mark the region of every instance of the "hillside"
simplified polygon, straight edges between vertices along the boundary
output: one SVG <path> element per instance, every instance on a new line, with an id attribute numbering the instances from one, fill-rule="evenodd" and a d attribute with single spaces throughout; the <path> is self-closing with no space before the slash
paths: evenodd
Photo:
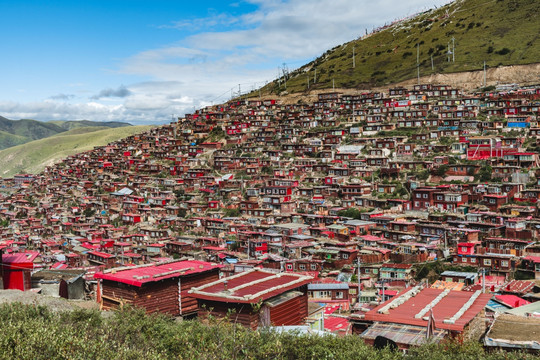
<path id="1" fill-rule="evenodd" d="M 3 134 L 0 138 L 0 149 L 4 149 L 13 145 L 40 139 L 55 135 L 63 132 L 66 130 L 59 126 L 51 123 L 47 123 L 28 119 L 16 120 L 10 120 L 0 116 L 0 130 Z"/>
<path id="2" fill-rule="evenodd" d="M 82 127 L 99 127 L 116 128 L 120 127 L 131 126 L 131 124 L 118 122 L 102 122 L 82 120 L 80 121 L 55 121 L 45 122 L 28 119 L 15 120 L 11 120 L 4 117 L 0 116 L 0 150 L 37 140 L 60 134 L 72 129 Z"/>
<path id="3" fill-rule="evenodd" d="M 66 130 L 71 130 L 75 128 L 86 127 L 91 127 L 95 126 L 102 127 L 115 128 L 122 127 L 131 126 L 131 124 L 122 122 L 116 122 L 112 121 L 108 122 L 104 122 L 84 120 L 80 120 L 76 121 L 48 121 L 47 123 L 53 124 L 58 126 Z"/>
<path id="4" fill-rule="evenodd" d="M 23 172 L 34 173 L 40 172 L 46 166 L 54 163 L 67 156 L 92 149 L 96 146 L 101 146 L 126 137 L 135 134 L 143 132 L 151 128 L 151 126 L 131 126 L 111 129 L 107 127 L 94 127 L 76 128 L 57 135 L 16 146 L 6 149 L 0 151 L 0 177 L 6 177 L 13 176 L 14 174 Z"/>
<path id="5" fill-rule="evenodd" d="M 419 70 L 420 76 L 429 76 L 435 74 L 482 70 L 485 62 L 488 69 L 506 65 L 517 65 L 538 63 L 540 58 L 540 23 L 534 15 L 540 12 L 540 2 L 533 0 L 458 0 L 448 5 L 422 13 L 412 18 L 399 21 L 360 38 L 329 50 L 313 61 L 289 74 L 286 84 L 282 81 L 270 83 L 261 90 L 266 94 L 302 92 L 309 90 L 336 88 L 351 88 L 364 89 L 391 84 L 409 79 L 416 79 Z M 455 45 L 454 54 L 448 54 L 448 49 L 453 50 Z M 420 65 L 417 68 L 417 50 Z M 536 75 L 533 80 L 538 82 Z"/>

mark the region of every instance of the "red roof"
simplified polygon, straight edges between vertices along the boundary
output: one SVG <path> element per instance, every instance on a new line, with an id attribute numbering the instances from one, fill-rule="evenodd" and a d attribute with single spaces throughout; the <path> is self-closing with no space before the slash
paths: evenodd
<path id="1" fill-rule="evenodd" d="M 93 255 L 106 259 L 109 258 L 116 256 L 113 254 L 107 253 L 96 251 L 91 251 L 87 253 Z"/>
<path id="2" fill-rule="evenodd" d="M 535 281 L 515 280 L 513 280 L 503 286 L 500 290 L 501 292 L 505 292 L 523 294 L 530 292 L 534 288 L 535 284 Z"/>
<path id="3" fill-rule="evenodd" d="M 365 314 L 365 320 L 410 325 L 427 326 L 427 321 L 422 318 L 429 315 L 429 311 L 419 318 L 414 317 L 419 313 L 445 290 L 440 289 L 426 288 L 420 290 L 416 295 L 404 300 L 404 302 L 394 308 L 390 307 L 383 313 L 379 313 L 378 311 L 393 301 L 403 300 L 402 296 L 410 292 L 413 288 L 409 288 Z M 442 322 L 446 319 L 453 317 L 475 293 L 452 290 L 437 303 L 432 307 L 435 320 L 435 325 L 437 329 L 443 329 L 463 331 L 465 326 L 484 308 L 491 297 L 491 294 L 481 294 L 476 298 L 472 304 L 461 316 L 457 318 L 453 324 Z"/>
<path id="4" fill-rule="evenodd" d="M 510 307 L 515 308 L 525 305 L 530 304 L 530 302 L 523 299 L 517 296 L 513 295 L 498 295 L 494 298 L 499 302 L 500 302 Z"/>
<path id="5" fill-rule="evenodd" d="M 220 268 L 220 266 L 207 262 L 193 260 L 191 261 L 177 261 L 156 263 L 151 265 L 145 265 L 137 266 L 125 269 L 112 269 L 105 272 L 97 272 L 93 278 L 114 281 L 140 287 L 144 284 L 159 281 L 170 278 L 200 273 Z"/>
<path id="6" fill-rule="evenodd" d="M 190 290 L 190 294 L 195 298 L 209 300 L 232 303 L 256 303 L 261 300 L 263 301 L 299 287 L 310 283 L 314 278 L 294 273 L 276 273 L 261 269 L 256 268 L 251 271 L 240 273 Z"/>
<path id="7" fill-rule="evenodd" d="M 348 318 L 331 316 L 324 319 L 324 329 L 331 332 L 343 331 L 348 332 L 349 328 L 349 323 Z"/>
<path id="8" fill-rule="evenodd" d="M 526 260 L 536 263 L 540 263 L 540 256 L 527 256 L 522 258 L 524 259 L 522 260 Z"/>
<path id="9" fill-rule="evenodd" d="M 39 254 L 38 252 L 27 252 L 23 253 L 18 253 L 6 254 L 2 255 L 1 259 L 3 264 L 9 265 L 10 264 L 17 264 L 32 263 Z"/>

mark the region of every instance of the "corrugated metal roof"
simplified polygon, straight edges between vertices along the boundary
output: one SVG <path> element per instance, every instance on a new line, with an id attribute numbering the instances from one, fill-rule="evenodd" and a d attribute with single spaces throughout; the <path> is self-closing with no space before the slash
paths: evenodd
<path id="1" fill-rule="evenodd" d="M 1 258 L 2 263 L 7 265 L 11 264 L 15 264 L 32 263 L 38 255 L 41 255 L 37 252 L 24 252 L 26 253 L 21 253 L 3 254 Z"/>
<path id="2" fill-rule="evenodd" d="M 191 274 L 200 273 L 220 268 L 221 266 L 207 262 L 194 260 L 190 261 L 175 261 L 136 266 L 122 269 L 112 269 L 105 272 L 97 272 L 93 278 L 114 281 L 140 287 L 144 284 L 171 278 L 189 275 Z"/>
<path id="3" fill-rule="evenodd" d="M 410 291 L 410 287 L 390 300 L 378 306 L 365 314 L 365 320 L 372 321 L 378 321 L 388 323 L 395 323 L 420 326 L 427 326 L 427 321 L 422 318 L 415 318 L 415 315 L 427 306 L 445 290 L 426 288 L 421 290 L 414 296 L 412 296 L 396 307 L 388 309 L 386 313 L 377 312 L 386 305 Z M 467 324 L 485 307 L 492 295 L 490 294 L 481 294 L 477 297 L 469 308 L 452 324 L 444 323 L 443 321 L 450 318 L 456 314 L 475 293 L 450 290 L 447 295 L 441 298 L 433 307 L 433 313 L 437 329 L 444 329 L 462 331 Z"/>
<path id="4" fill-rule="evenodd" d="M 433 332 L 433 336 L 428 340 L 426 336 L 427 327 L 397 324 L 381 323 L 376 323 L 367 329 L 360 335 L 362 338 L 374 340 L 377 336 L 383 336 L 399 344 L 416 345 L 421 345 L 427 342 L 433 342 L 438 343 L 444 338 L 446 331 L 439 329 L 435 329 Z"/>
<path id="5" fill-rule="evenodd" d="M 342 290 L 349 289 L 349 285 L 346 283 L 313 283 L 308 285 L 308 290 Z"/>
<path id="6" fill-rule="evenodd" d="M 250 271 L 240 273 L 190 290 L 190 295 L 196 298 L 223 302 L 242 303 L 255 303 L 261 300 L 266 300 L 309 283 L 314 279 L 311 277 L 293 273 L 276 273 L 261 269 L 256 268 Z"/>
<path id="7" fill-rule="evenodd" d="M 450 271 L 445 271 L 441 273 L 441 276 L 445 276 L 458 277 L 474 280 L 478 277 L 478 274 L 473 272 L 468 272 Z"/>

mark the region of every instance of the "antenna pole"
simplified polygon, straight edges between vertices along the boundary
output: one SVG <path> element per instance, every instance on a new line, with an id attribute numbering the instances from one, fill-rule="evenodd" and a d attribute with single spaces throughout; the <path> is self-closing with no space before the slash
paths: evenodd
<path id="1" fill-rule="evenodd" d="M 417 73 L 418 85 L 420 85 L 420 73 L 419 68 L 420 70 L 419 63 L 419 45 L 417 42 Z"/>

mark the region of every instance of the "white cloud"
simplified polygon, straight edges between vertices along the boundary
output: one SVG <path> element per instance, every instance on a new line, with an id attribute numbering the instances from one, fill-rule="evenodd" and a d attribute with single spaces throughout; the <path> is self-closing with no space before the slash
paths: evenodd
<path id="1" fill-rule="evenodd" d="M 242 90 L 251 90 L 273 79 L 277 73 L 277 67 L 285 62 L 290 69 L 298 67 L 320 55 L 328 49 L 363 35 L 366 31 L 433 6 L 446 4 L 449 0 L 383 0 L 377 1 L 355 0 L 248 0 L 258 8 L 250 13 L 234 18 L 226 14 L 214 14 L 199 19 L 179 20 L 162 26 L 166 28 L 214 29 L 220 25 L 226 30 L 200 32 L 169 46 L 155 49 L 148 49 L 123 60 L 117 70 L 117 75 L 139 76 L 150 80 L 113 89 L 109 88 L 99 91 L 85 103 L 72 103 L 75 99 L 57 95 L 45 101 L 25 104 L 0 102 L 0 114 L 10 118 L 65 119 L 115 120 L 136 123 L 168 122 L 173 114 L 181 115 L 212 103 L 226 101 L 232 92 L 237 92 L 239 83 Z"/>

